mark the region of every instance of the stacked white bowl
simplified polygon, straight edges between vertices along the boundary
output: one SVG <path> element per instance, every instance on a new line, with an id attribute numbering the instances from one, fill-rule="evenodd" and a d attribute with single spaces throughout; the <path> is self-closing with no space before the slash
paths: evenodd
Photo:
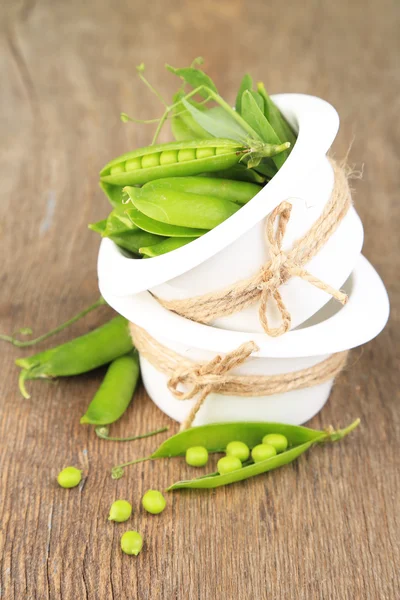
<path id="1" fill-rule="evenodd" d="M 254 341 L 260 349 L 232 374 L 270 375 L 293 372 L 316 365 L 334 353 L 356 347 L 375 337 L 385 326 L 389 313 L 389 302 L 383 283 L 374 269 L 362 255 L 363 227 L 355 210 L 352 206 L 331 237 L 305 267 L 313 275 L 336 289 L 343 289 L 349 296 L 349 302 L 343 307 L 325 292 L 296 277 L 290 279 L 278 289 L 291 316 L 291 330 L 280 337 L 272 338 L 265 333 L 259 321 L 257 303 L 233 315 L 221 317 L 206 325 L 189 320 L 163 308 L 153 295 L 166 300 L 180 300 L 220 290 L 252 276 L 267 263 L 269 256 L 265 241 L 265 219 L 284 199 L 292 204 L 292 214 L 285 233 L 282 248 L 287 250 L 308 231 L 321 214 L 330 198 L 334 183 L 333 169 L 326 155 L 337 134 L 339 119 L 334 107 L 319 98 L 296 94 L 284 94 L 272 97 L 285 116 L 298 131 L 298 138 L 291 155 L 276 175 L 246 206 L 216 228 L 186 246 L 164 255 L 147 260 L 127 258 L 108 238 L 101 242 L 98 264 L 99 287 L 104 298 L 116 311 L 144 329 L 161 344 L 196 362 L 207 362 L 217 355 L 231 352 L 245 342 Z M 222 421 L 274 421 L 298 424 L 306 422 L 320 410 L 328 398 L 333 384 L 332 380 L 316 386 L 265 397 L 236 397 L 214 393 L 209 395 L 197 414 L 194 425 Z M 152 400 L 167 414 L 178 421 L 184 421 L 195 400 L 179 401 L 167 388 L 167 376 L 159 372 L 141 356 L 143 382 Z M 278 324 L 280 316 L 272 311 L 268 318 L 272 327 Z"/>

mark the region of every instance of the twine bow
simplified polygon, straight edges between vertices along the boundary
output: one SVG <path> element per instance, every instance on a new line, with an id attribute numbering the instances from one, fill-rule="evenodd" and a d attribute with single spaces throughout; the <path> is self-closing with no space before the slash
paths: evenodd
<path id="1" fill-rule="evenodd" d="M 283 201 L 271 212 L 266 221 L 266 241 L 270 257 L 269 263 L 261 272 L 261 283 L 257 286 L 261 293 L 259 309 L 259 315 L 260 321 L 266 333 L 274 338 L 288 331 L 291 324 L 291 315 L 284 303 L 278 288 L 293 276 L 297 276 L 329 294 L 344 305 L 348 300 L 348 296 L 344 293 L 333 288 L 318 278 L 311 275 L 308 271 L 297 264 L 295 259 L 296 253 L 292 251 L 286 253 L 282 249 L 282 242 L 291 213 L 292 206 L 288 201 Z M 274 300 L 281 317 L 281 324 L 274 329 L 269 326 L 267 314 L 267 307 L 270 297 Z M 277 220 L 278 224 L 275 232 L 275 224 Z"/>
<path id="2" fill-rule="evenodd" d="M 336 290 L 312 275 L 303 268 L 317 254 L 339 227 L 352 204 L 350 188 L 348 183 L 349 171 L 346 167 L 330 159 L 335 177 L 335 184 L 330 197 L 323 210 L 311 227 L 303 236 L 295 241 L 290 251 L 284 252 L 282 248 L 282 241 L 291 212 L 292 206 L 285 200 L 266 218 L 266 241 L 270 255 L 270 261 L 260 270 L 252 276 L 221 289 L 190 298 L 168 300 L 155 296 L 158 302 L 167 309 L 196 322 L 209 323 L 221 317 L 226 317 L 244 310 L 257 302 L 259 306 L 259 317 L 263 328 L 267 334 L 277 337 L 289 330 L 291 323 L 291 316 L 284 304 L 278 288 L 293 276 L 297 276 L 329 294 L 343 304 L 347 302 L 347 295 Z M 275 302 L 281 317 L 281 325 L 274 329 L 269 326 L 267 314 L 267 305 L 270 298 Z M 278 219 L 278 228 L 274 227 Z"/>
<path id="3" fill-rule="evenodd" d="M 168 380 L 168 388 L 175 397 L 180 400 L 188 400 L 198 396 L 197 400 L 189 414 L 181 425 L 181 429 L 185 429 L 189 427 L 193 421 L 198 411 L 208 395 L 221 389 L 224 384 L 224 375 L 225 375 L 246 361 L 253 352 L 258 350 L 257 345 L 252 341 L 243 344 L 235 350 L 222 357 L 218 355 L 206 364 L 195 364 L 191 367 L 186 368 L 175 374 Z M 183 385 L 188 386 L 188 390 L 184 392 L 178 389 L 178 385 Z"/>

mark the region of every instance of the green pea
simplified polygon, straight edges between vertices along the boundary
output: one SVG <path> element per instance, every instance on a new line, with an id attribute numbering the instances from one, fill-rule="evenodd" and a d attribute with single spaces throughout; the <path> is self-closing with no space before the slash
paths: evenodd
<path id="1" fill-rule="evenodd" d="M 272 433 L 264 436 L 261 443 L 272 445 L 275 449 L 277 453 L 283 452 L 287 449 L 288 445 L 288 440 L 284 435 L 276 433 Z"/>
<path id="2" fill-rule="evenodd" d="M 65 468 L 59 473 L 57 477 L 57 481 L 60 486 L 64 488 L 72 488 L 78 486 L 82 479 L 82 471 L 74 467 L 70 466 L 70 467 Z"/>
<path id="3" fill-rule="evenodd" d="M 196 467 L 201 467 L 206 465 L 208 461 L 208 452 L 206 448 L 202 446 L 195 446 L 187 449 L 186 452 L 186 463 L 191 466 Z"/>
<path id="4" fill-rule="evenodd" d="M 149 168 L 157 166 L 161 165 L 160 164 L 160 153 L 156 153 L 152 154 L 144 155 L 142 158 L 141 164 L 142 168 Z"/>
<path id="5" fill-rule="evenodd" d="M 142 162 L 140 158 L 138 157 L 139 158 L 134 158 L 126 161 L 125 165 L 125 169 L 126 171 L 130 171 L 134 170 L 139 169 L 142 167 Z"/>
<path id="6" fill-rule="evenodd" d="M 137 556 L 140 552 L 143 546 L 143 539 L 141 535 L 136 531 L 128 531 L 123 534 L 120 542 L 122 551 L 126 554 L 133 555 Z"/>
<path id="7" fill-rule="evenodd" d="M 232 441 L 227 445 L 226 450 L 226 454 L 229 456 L 233 456 L 238 458 L 242 462 L 246 461 L 250 455 L 250 451 L 248 446 L 244 442 L 238 441 Z"/>
<path id="8" fill-rule="evenodd" d="M 225 154 L 230 151 L 226 148 L 221 146 L 219 146 L 215 148 L 215 155 L 221 155 Z"/>
<path id="9" fill-rule="evenodd" d="M 166 501 L 163 495 L 159 491 L 155 490 L 148 490 L 144 495 L 142 499 L 142 504 L 144 509 L 148 512 L 152 514 L 159 514 L 165 509 L 166 505 Z"/>
<path id="10" fill-rule="evenodd" d="M 168 151 L 165 151 L 161 152 L 160 157 L 160 165 L 164 165 L 173 164 L 178 162 L 178 151 L 176 150 L 172 150 Z"/>
<path id="11" fill-rule="evenodd" d="M 211 147 L 207 148 L 198 148 L 196 151 L 196 158 L 198 159 L 203 158 L 207 158 L 215 155 L 215 149 Z"/>
<path id="12" fill-rule="evenodd" d="M 178 151 L 178 162 L 183 162 L 188 161 L 195 160 L 196 156 L 196 149 L 192 148 L 184 148 Z"/>
<path id="13" fill-rule="evenodd" d="M 112 166 L 110 170 L 110 174 L 112 175 L 121 173 L 125 171 L 125 165 L 123 164 L 118 164 L 113 166 Z"/>
<path id="14" fill-rule="evenodd" d="M 217 466 L 217 470 L 220 475 L 227 474 L 242 468 L 242 463 L 239 458 L 234 456 L 228 455 L 218 460 Z"/>
<path id="15" fill-rule="evenodd" d="M 255 463 L 261 462 L 270 458 L 271 458 L 277 454 L 276 450 L 273 445 L 263 443 L 256 446 L 252 449 L 251 455 Z"/>
<path id="16" fill-rule="evenodd" d="M 122 522 L 126 521 L 130 518 L 132 511 L 132 506 L 128 501 L 124 500 L 117 500 L 111 505 L 108 520 L 118 522 Z"/>

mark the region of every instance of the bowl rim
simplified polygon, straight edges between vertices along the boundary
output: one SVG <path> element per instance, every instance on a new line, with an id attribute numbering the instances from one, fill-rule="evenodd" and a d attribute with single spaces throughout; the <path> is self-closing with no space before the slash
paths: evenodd
<path id="1" fill-rule="evenodd" d="M 100 291 L 109 305 L 129 320 L 144 328 L 157 339 L 174 341 L 190 346 L 219 353 L 227 353 L 252 339 L 260 349 L 253 356 L 276 358 L 291 358 L 327 355 L 356 347 L 369 341 L 378 335 L 384 327 L 389 317 L 389 298 L 385 287 L 380 277 L 374 268 L 364 256 L 360 255 L 352 275 L 353 279 L 352 289 L 347 304 L 332 316 L 316 324 L 300 329 L 294 329 L 277 338 L 272 338 L 263 333 L 254 333 L 234 331 L 222 329 L 188 320 L 162 307 L 150 293 L 146 291 L 135 295 L 123 297 L 113 296 L 100 286 Z"/>

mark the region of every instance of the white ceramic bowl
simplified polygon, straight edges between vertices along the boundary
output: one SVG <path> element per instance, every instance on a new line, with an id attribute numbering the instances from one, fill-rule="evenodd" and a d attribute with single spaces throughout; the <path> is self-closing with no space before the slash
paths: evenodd
<path id="1" fill-rule="evenodd" d="M 349 295 L 349 302 L 343 307 L 332 301 L 327 305 L 307 323 L 279 338 L 269 338 L 263 334 L 251 334 L 215 328 L 190 321 L 166 310 L 146 291 L 129 297 L 110 296 L 102 286 L 100 290 L 106 300 L 116 311 L 146 330 L 162 344 L 195 361 L 209 361 L 217 354 L 231 351 L 251 339 L 261 349 L 233 373 L 240 374 L 276 374 L 296 371 L 317 364 L 332 354 L 361 345 L 376 336 L 385 326 L 389 313 L 389 302 L 385 288 L 379 276 L 367 260 L 361 255 L 352 274 L 344 286 Z M 299 424 L 306 422 L 322 408 L 329 396 L 333 380 L 312 388 L 297 390 L 273 396 L 244 398 L 211 394 L 201 408 L 195 420 L 195 425 L 211 422 L 252 420 L 281 422 Z M 182 421 L 190 411 L 193 401 L 179 401 L 167 390 L 167 376 L 158 372 L 145 360 L 141 359 L 142 377 L 148 393 L 161 410 L 177 421 Z"/>
<path id="2" fill-rule="evenodd" d="M 330 104 L 318 98 L 299 94 L 281 94 L 273 98 L 288 119 L 298 130 L 298 138 L 290 157 L 271 181 L 246 206 L 216 228 L 187 246 L 162 256 L 146 260 L 128 258 L 108 239 L 103 240 L 99 251 L 98 270 L 100 285 L 108 294 L 121 297 L 149 290 L 164 299 L 180 299 L 218 290 L 255 274 L 269 259 L 264 239 L 264 219 L 282 200 L 289 200 L 293 206 L 292 215 L 285 234 L 283 248 L 290 249 L 295 240 L 305 234 L 322 212 L 330 197 L 334 182 L 332 167 L 325 156 L 337 133 L 339 121 L 336 111 Z M 363 240 L 363 227 L 355 211 L 352 207 L 337 230 L 319 253 L 306 266 L 310 272 L 335 288 L 340 288 L 350 274 L 361 251 Z M 302 323 L 329 301 L 329 295 L 298 278 L 292 278 L 280 290 L 284 301 L 292 316 L 292 328 Z M 257 306 L 253 306 L 232 316 L 217 319 L 212 324 L 218 327 L 239 331 L 262 332 L 257 313 Z M 273 311 L 269 317 L 271 327 L 277 326 L 279 318 Z"/>

